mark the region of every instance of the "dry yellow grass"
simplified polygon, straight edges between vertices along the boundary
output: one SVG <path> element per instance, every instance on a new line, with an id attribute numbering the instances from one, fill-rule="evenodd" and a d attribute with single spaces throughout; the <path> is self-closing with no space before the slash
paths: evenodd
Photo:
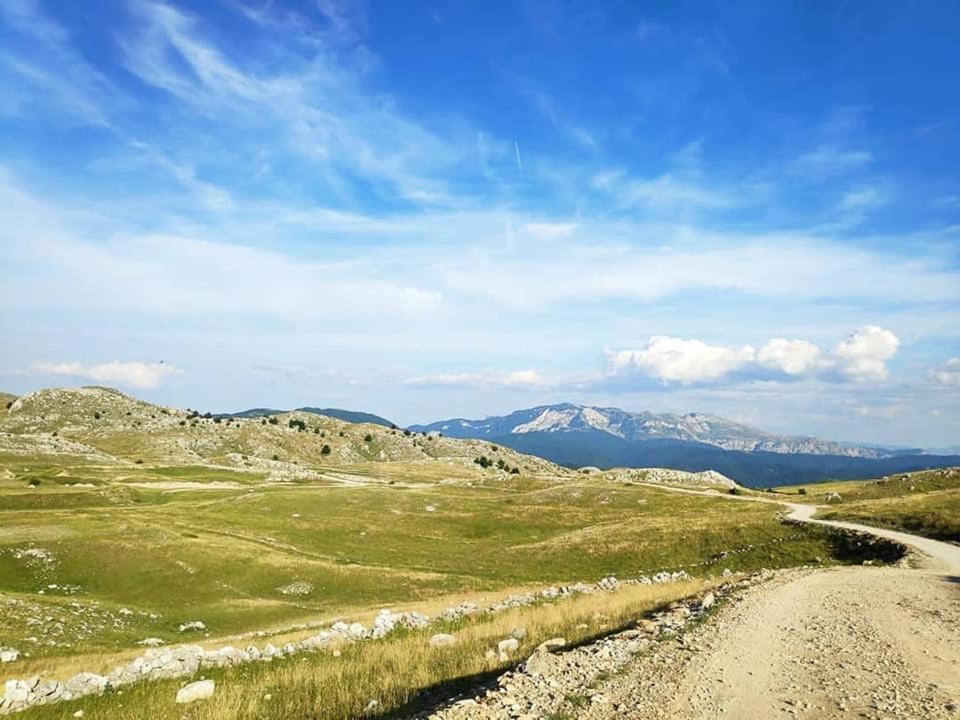
<path id="1" fill-rule="evenodd" d="M 562 635 L 571 644 L 608 633 L 667 603 L 705 591 L 713 581 L 693 580 L 662 585 L 621 587 L 618 591 L 578 597 L 549 605 L 513 609 L 493 616 L 483 615 L 446 628 L 458 638 L 454 646 L 434 649 L 428 645 L 430 635 L 440 630 L 436 627 L 342 647 L 339 657 L 328 651 L 290 658 L 270 664 L 259 663 L 206 673 L 217 681 L 217 691 L 211 700 L 191 706 L 186 713 L 192 720 L 221 720 L 227 718 L 321 718 L 334 720 L 360 717 L 371 700 L 376 700 L 378 714 L 414 706 L 423 690 L 450 683 L 471 683 L 508 665 L 485 654 L 520 625 L 528 632 L 513 660 L 521 660 L 544 640 Z M 184 717 L 184 708 L 173 703 L 176 690 L 188 680 L 151 682 L 125 687 L 123 694 L 113 693 L 56 707 L 38 708 L 24 713 L 23 718 L 55 718 L 84 708 L 86 718 L 141 719 L 144 707 L 150 707 L 150 717 L 160 720 Z"/>

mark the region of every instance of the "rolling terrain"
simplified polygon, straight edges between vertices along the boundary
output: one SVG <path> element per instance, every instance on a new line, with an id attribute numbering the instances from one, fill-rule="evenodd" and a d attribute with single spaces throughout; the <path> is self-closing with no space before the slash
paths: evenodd
<path id="1" fill-rule="evenodd" d="M 107 674 L 153 645 L 201 647 L 212 653 L 228 645 L 304 643 L 340 619 L 370 626 L 383 608 L 436 618 L 431 625 L 341 651 L 357 660 L 347 668 L 326 652 L 270 656 L 276 663 L 210 669 L 223 687 L 219 702 L 195 717 L 288 717 L 319 712 L 325 717 L 355 717 L 375 698 L 382 711 L 424 702 L 423 691 L 439 682 L 503 670 L 552 635 L 588 640 L 668 601 L 701 592 L 726 574 L 807 564 L 830 565 L 855 560 L 848 543 L 827 531 L 784 523 L 775 504 L 723 502 L 721 492 L 748 493 L 720 474 L 648 469 L 573 471 L 486 441 L 443 437 L 299 412 L 252 418 L 203 417 L 194 411 L 152 405 L 107 388 L 48 389 L 7 401 L 0 424 L 0 644 L 16 652 L 16 659 L 1 666 L 4 679 L 39 677 L 44 684 L 65 681 L 79 671 Z M 154 717 L 181 717 L 167 695 L 176 680 L 152 682 L 76 701 L 94 717 L 128 717 L 121 706 L 135 694 L 155 708 Z M 550 601 L 504 606 L 529 632 L 510 654 L 481 651 L 508 632 L 500 615 L 484 613 L 442 619 L 445 609 L 541 594 Z M 464 642 L 428 675 L 398 671 L 390 688 L 380 687 L 385 665 L 432 652 L 424 643 L 437 630 L 464 634 Z M 252 688 L 283 687 L 286 702 L 264 706 L 251 695 Z M 60 717 L 52 706 L 28 711 L 24 717 Z M 671 492 L 677 486 L 711 490 L 707 495 Z M 641 583 L 622 585 L 609 576 Z"/>

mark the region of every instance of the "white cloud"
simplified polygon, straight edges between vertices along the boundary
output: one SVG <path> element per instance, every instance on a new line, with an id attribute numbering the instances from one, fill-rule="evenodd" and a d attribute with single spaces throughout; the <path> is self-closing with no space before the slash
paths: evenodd
<path id="1" fill-rule="evenodd" d="M 847 149 L 832 145 L 822 145 L 798 157 L 795 163 L 796 170 L 803 174 L 808 175 L 816 179 L 824 179 L 829 177 L 847 174 L 864 168 L 870 165 L 874 159 L 872 154 L 868 151 L 856 149 Z"/>
<path id="2" fill-rule="evenodd" d="M 548 386 L 547 382 L 534 368 L 503 373 L 498 372 L 480 373 L 465 372 L 461 373 L 437 373 L 406 379 L 403 384 L 418 386 L 459 386 L 483 388 L 536 389 L 541 389 Z"/>
<path id="3" fill-rule="evenodd" d="M 698 382 L 716 380 L 753 361 L 756 355 L 755 349 L 749 346 L 735 349 L 709 345 L 698 340 L 690 340 L 661 336 L 652 337 L 646 347 L 640 350 L 629 350 L 610 353 L 608 358 L 615 373 L 636 370 L 666 382 L 674 381 L 686 384 Z"/>
<path id="4" fill-rule="evenodd" d="M 934 382 L 947 386 L 960 387 L 960 357 L 954 357 L 949 359 L 941 366 L 930 371 L 929 376 Z"/>
<path id="5" fill-rule="evenodd" d="M 886 363 L 897 351 L 900 341 L 891 331 L 875 326 L 866 326 L 857 330 L 827 353 L 809 341 L 778 338 L 768 341 L 759 351 L 748 345 L 736 348 L 708 344 L 698 340 L 659 336 L 652 337 L 643 349 L 608 352 L 610 371 L 615 376 L 636 372 L 666 382 L 688 384 L 717 381 L 737 373 L 745 377 L 769 377 L 770 370 L 789 378 L 819 378 L 829 380 L 851 380 L 855 381 L 882 380 L 888 376 Z"/>
<path id="6" fill-rule="evenodd" d="M 539 222 L 531 222 L 525 224 L 520 227 L 521 232 L 538 240 L 550 240 L 567 238 L 571 236 L 576 229 L 577 225 L 573 223 Z"/>
<path id="7" fill-rule="evenodd" d="M 664 211 L 679 209 L 722 209 L 738 204 L 739 199 L 728 192 L 710 187 L 702 183 L 696 178 L 682 174 L 667 173 L 651 178 L 630 178 L 623 170 L 607 170 L 594 176 L 592 184 L 595 189 L 608 193 L 615 202 L 622 207 L 643 206 L 653 210 Z"/>
<path id="8" fill-rule="evenodd" d="M 771 340 L 763 346 L 757 354 L 757 362 L 764 367 L 780 371 L 791 376 L 799 376 L 806 375 L 821 366 L 821 349 L 812 343 L 802 340 L 788 340 L 781 338 Z"/>
<path id="9" fill-rule="evenodd" d="M 868 186 L 847 191 L 841 198 L 839 205 L 839 209 L 847 211 L 864 211 L 874 209 L 890 203 L 890 194 L 886 189 L 872 186 Z"/>
<path id="10" fill-rule="evenodd" d="M 844 375 L 857 381 L 885 379 L 888 373 L 885 362 L 897 352 L 901 341 L 890 331 L 877 326 L 870 325 L 859 329 L 835 347 L 834 353 L 838 359 L 838 370 Z"/>
<path id="11" fill-rule="evenodd" d="M 79 363 L 64 363 L 38 362 L 33 367 L 34 371 L 48 374 L 81 377 L 104 383 L 116 383 L 142 389 L 152 389 L 157 387 L 166 379 L 183 371 L 173 366 L 162 362 L 156 363 L 146 363 L 137 361 L 127 362 L 112 361 L 108 363 L 93 365 L 83 365 Z"/>

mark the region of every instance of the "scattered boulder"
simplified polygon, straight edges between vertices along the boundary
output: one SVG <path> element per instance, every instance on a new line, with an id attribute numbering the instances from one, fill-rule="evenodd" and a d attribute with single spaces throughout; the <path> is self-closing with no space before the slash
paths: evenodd
<path id="1" fill-rule="evenodd" d="M 6 663 L 13 662 L 19 659 L 20 653 L 17 649 L 5 647 L 0 649 L 0 663 Z"/>
<path id="2" fill-rule="evenodd" d="M 185 704 L 212 697 L 215 689 L 215 682 L 211 679 L 207 679 L 190 683 L 179 690 L 176 695 L 175 702 L 179 704 Z"/>
<path id="3" fill-rule="evenodd" d="M 518 626 L 511 631 L 510 636 L 515 639 L 521 641 L 527 637 L 528 633 L 526 628 L 522 626 Z"/>
<path id="4" fill-rule="evenodd" d="M 430 647 L 437 648 L 450 646 L 456 644 L 456 638 L 454 635 L 443 633 L 435 634 L 430 637 L 429 642 Z"/>
<path id="5" fill-rule="evenodd" d="M 66 689 L 72 696 L 76 697 L 93 694 L 100 694 L 107 688 L 108 682 L 106 677 L 98 674 L 87 672 L 82 672 L 69 679 L 66 683 Z"/>
<path id="6" fill-rule="evenodd" d="M 278 592 L 284 595 L 293 596 L 306 596 L 313 592 L 314 588 L 314 584 L 304 581 L 295 581 L 277 588 Z"/>
<path id="7" fill-rule="evenodd" d="M 561 650 L 566 646 L 567 642 L 563 637 L 557 637 L 548 640 L 540 644 L 536 649 L 539 652 L 555 652 Z"/>
<path id="8" fill-rule="evenodd" d="M 706 610 L 710 608 L 714 605 L 716 600 L 715 596 L 712 592 L 708 592 L 700 601 L 700 606 L 702 610 Z"/>
<path id="9" fill-rule="evenodd" d="M 206 625 L 202 621 L 196 620 L 183 623 L 178 627 L 179 632 L 199 631 L 206 630 Z"/>
<path id="10" fill-rule="evenodd" d="M 500 641 L 497 646 L 498 654 L 509 654 L 517 651 L 519 647 L 519 643 L 517 639 L 511 637 Z"/>

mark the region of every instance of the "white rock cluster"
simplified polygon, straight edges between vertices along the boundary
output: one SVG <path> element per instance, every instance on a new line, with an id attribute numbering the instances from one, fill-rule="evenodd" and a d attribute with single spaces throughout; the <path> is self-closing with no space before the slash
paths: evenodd
<path id="1" fill-rule="evenodd" d="M 639 618 L 634 627 L 571 650 L 563 638 L 555 638 L 542 643 L 528 659 L 514 670 L 505 673 L 497 679 L 497 685 L 479 693 L 452 698 L 442 706 L 415 716 L 420 720 L 503 720 L 507 718 L 542 718 L 554 716 L 572 716 L 577 711 L 568 703 L 571 697 L 590 698 L 591 702 L 602 702 L 603 698 L 597 688 L 597 679 L 606 675 L 613 675 L 623 668 L 639 653 L 657 646 L 658 638 L 668 633 L 672 636 L 679 634 L 723 598 L 752 583 L 760 580 L 763 575 L 759 574 L 745 580 L 723 584 L 700 598 L 676 602 L 649 617 Z M 488 652 L 488 657 L 509 660 L 517 647 L 506 638 L 495 649 Z"/>
<path id="2" fill-rule="evenodd" d="M 37 677 L 7 682 L 0 700 L 0 715 L 32 707 L 99 693 L 142 680 L 191 676 L 205 668 L 224 667 L 253 662 L 269 662 L 275 659 L 321 649 L 334 644 L 383 638 L 399 628 L 422 629 L 432 624 L 429 617 L 417 612 L 395 613 L 385 608 L 378 613 L 370 629 L 359 623 L 334 622 L 329 628 L 295 643 L 286 643 L 279 648 L 269 643 L 262 646 L 250 645 L 242 649 L 230 645 L 208 651 L 197 645 L 183 645 L 172 647 L 151 647 L 128 664 L 118 667 L 106 676 L 90 673 L 80 673 L 64 683 L 54 680 L 41 681 Z M 512 595 L 482 608 L 467 601 L 443 611 L 436 621 L 449 622 L 480 613 L 496 614 L 508 609 L 585 594 L 615 590 L 623 585 L 644 585 L 678 581 L 689 577 L 685 571 L 667 572 L 620 581 L 610 575 L 594 584 L 579 583 L 567 586 L 552 586 L 539 591 L 521 595 Z M 496 651 L 498 657 L 507 658 L 518 648 L 525 630 L 518 627 L 510 637 L 500 642 Z M 443 647 L 457 642 L 454 635 L 439 633 L 428 639 L 431 647 Z M 202 621 L 196 620 L 181 624 L 178 629 L 183 632 L 207 629 Z M 158 639 L 146 638 L 141 644 L 152 644 Z"/>
<path id="3" fill-rule="evenodd" d="M 20 653 L 16 648 L 0 647 L 0 663 L 6 663 L 13 662 L 19 659 Z"/>

